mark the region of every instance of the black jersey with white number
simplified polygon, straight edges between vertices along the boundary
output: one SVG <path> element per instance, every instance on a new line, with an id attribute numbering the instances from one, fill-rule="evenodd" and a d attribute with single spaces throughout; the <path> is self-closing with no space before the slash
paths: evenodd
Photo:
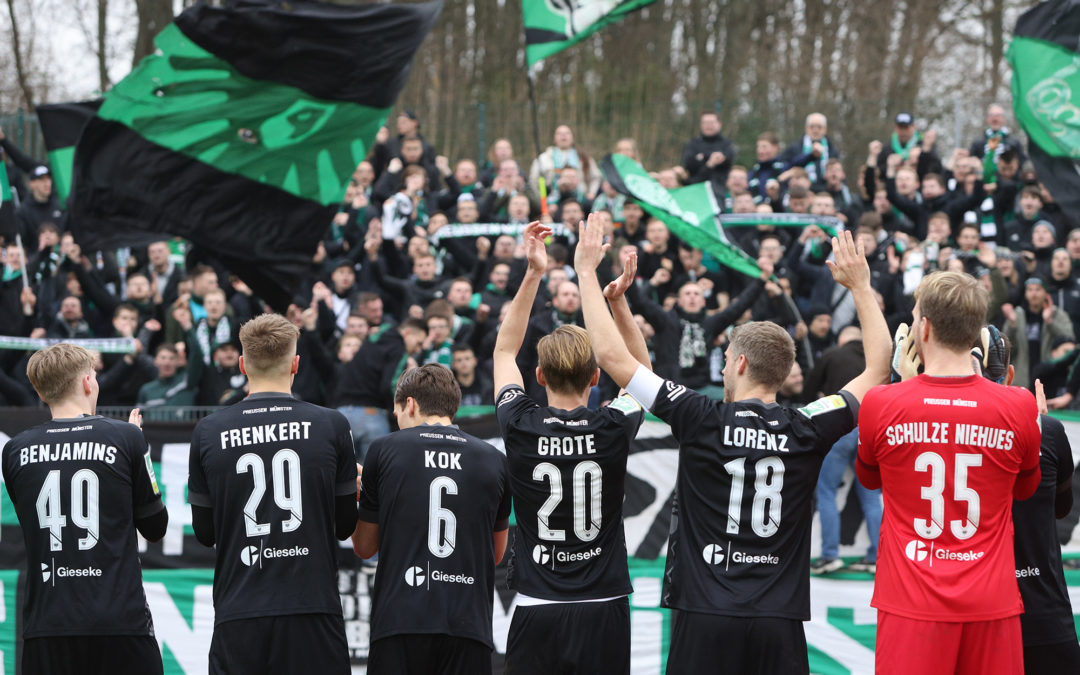
<path id="1" fill-rule="evenodd" d="M 809 563 L 812 502 L 822 461 L 834 443 L 856 426 L 858 402 L 847 392 L 829 396 L 795 410 L 753 399 L 730 403 L 720 403 L 666 380 L 651 410 L 670 425 L 681 449 L 662 600 L 664 607 L 721 615 L 809 619 Z"/>
<path id="2" fill-rule="evenodd" d="M 339 412 L 296 399 L 289 394 L 261 393 L 202 419 L 193 432 L 189 462 L 189 503 L 212 509 L 217 551 L 214 582 L 215 623 L 260 616 L 318 613 L 342 614 L 337 588 L 337 541 L 335 535 L 335 497 L 355 494 L 356 469 L 349 424 Z"/>
<path id="3" fill-rule="evenodd" d="M 631 442 L 644 419 L 644 411 L 633 398 L 625 394 L 598 411 L 582 407 L 569 411 L 539 406 L 519 385 L 504 386 L 497 399 L 497 414 L 508 457 L 516 521 L 516 527 L 508 573 L 508 584 L 520 593 L 545 600 L 576 601 L 614 597 L 631 593 L 622 515 L 627 459 Z"/>
<path id="4" fill-rule="evenodd" d="M 4 480 L 22 528 L 28 560 L 27 601 L 24 610 L 23 637 L 28 638 L 69 635 L 153 635 L 153 627 L 142 584 L 134 520 L 150 517 L 164 509 L 151 464 L 148 443 L 138 426 L 93 415 L 78 418 L 53 420 L 18 434 L 5 445 L 2 458 Z"/>
<path id="5" fill-rule="evenodd" d="M 1015 501 L 1012 508 L 1017 581 L 1024 604 L 1024 614 L 1020 617 L 1024 646 L 1052 644 L 1076 639 L 1072 609 L 1062 567 L 1061 547 L 1054 514 L 1054 504 L 1058 485 L 1073 475 L 1073 464 L 1070 444 L 1062 423 L 1046 415 L 1041 415 L 1042 436 L 1040 454 L 1041 482 L 1033 496 L 1023 501 Z"/>
<path id="6" fill-rule="evenodd" d="M 399 634 L 439 634 L 476 640 L 491 647 L 495 568 L 493 533 L 507 529 L 511 504 L 506 457 L 494 447 L 452 426 L 422 425 L 381 437 L 371 444 L 364 464 L 359 519 L 379 525 L 379 557 L 372 600 L 371 641 Z"/>

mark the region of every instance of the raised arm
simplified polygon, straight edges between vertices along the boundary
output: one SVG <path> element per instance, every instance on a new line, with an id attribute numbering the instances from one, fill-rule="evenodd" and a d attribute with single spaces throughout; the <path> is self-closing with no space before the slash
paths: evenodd
<path id="1" fill-rule="evenodd" d="M 887 324 L 879 307 L 870 282 L 870 271 L 862 244 L 856 246 L 850 231 L 844 231 L 832 240 L 835 261 L 827 262 L 835 280 L 850 290 L 862 330 L 865 359 L 864 371 L 843 387 L 859 401 L 874 386 L 888 382 L 892 344 Z"/>
<path id="2" fill-rule="evenodd" d="M 547 268 L 547 255 L 543 240 L 551 234 L 551 229 L 535 221 L 525 227 L 524 234 L 528 263 L 528 268 L 499 331 L 493 352 L 495 390 L 497 394 L 505 386 L 512 384 L 523 386 L 521 373 L 517 366 L 516 359 L 524 339 L 536 293 Z"/>
<path id="3" fill-rule="evenodd" d="M 594 214 L 590 214 L 587 224 L 579 230 L 580 239 L 575 252 L 575 270 L 578 276 L 585 323 L 598 363 L 620 387 L 625 388 L 641 364 L 627 347 L 612 317 L 609 313 L 597 277 L 596 268 L 603 258 L 608 246 L 603 243 L 603 226 Z"/>
<path id="4" fill-rule="evenodd" d="M 624 257 L 622 275 L 607 285 L 603 292 L 608 301 L 617 328 L 626 346 L 637 361 L 651 371 L 652 367 L 646 342 L 634 319 L 625 296 L 627 289 L 633 286 L 636 274 L 637 260 L 637 254 L 636 249 L 631 249 Z"/>

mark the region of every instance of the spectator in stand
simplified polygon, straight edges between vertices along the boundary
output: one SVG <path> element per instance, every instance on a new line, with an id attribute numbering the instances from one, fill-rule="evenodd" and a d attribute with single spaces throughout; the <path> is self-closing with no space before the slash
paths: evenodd
<path id="1" fill-rule="evenodd" d="M 837 492 L 849 469 L 854 470 L 859 431 L 855 429 L 836 442 L 824 459 L 818 479 L 816 490 L 821 539 L 821 556 L 811 566 L 811 572 L 826 574 L 844 569 L 845 565 L 838 555 L 840 540 L 840 512 L 837 506 Z M 834 394 L 850 379 L 849 375 L 861 373 L 865 365 L 861 329 L 849 325 L 841 331 L 835 348 L 829 350 L 815 366 L 805 384 L 811 399 Z M 865 519 L 869 544 L 865 557 L 847 567 L 850 571 L 875 573 L 876 569 L 877 549 L 882 513 L 881 489 L 870 490 L 855 481 L 853 486 Z"/>
<path id="2" fill-rule="evenodd" d="M 846 184 L 846 176 L 842 162 L 838 159 L 832 158 L 825 163 L 825 173 L 823 191 L 831 196 L 834 202 L 835 214 L 842 221 L 849 226 L 857 221 L 859 217 L 865 209 L 862 201 L 857 194 L 852 192 Z"/>
<path id="3" fill-rule="evenodd" d="M 797 361 L 795 361 L 788 376 L 777 392 L 776 399 L 776 404 L 786 407 L 797 407 L 804 403 L 804 378 L 802 369 Z"/>
<path id="4" fill-rule="evenodd" d="M 548 192 L 554 189 L 563 170 L 567 168 L 573 168 L 579 172 L 579 179 L 586 197 L 591 199 L 597 194 L 602 176 L 598 165 L 589 155 L 575 145 L 574 134 L 568 125 L 560 125 L 555 130 L 552 144 L 533 161 L 529 174 L 529 184 L 535 195 L 540 195 L 538 180 L 542 176 L 546 183 Z"/>
<path id="5" fill-rule="evenodd" d="M 405 147 L 407 139 L 417 139 L 420 143 L 420 153 L 406 163 L 413 163 L 422 164 L 430 174 L 434 174 L 437 180 L 434 163 L 438 154 L 435 149 L 423 136 L 421 132 L 419 119 L 415 112 L 409 109 L 404 109 L 398 115 L 395 121 L 396 133 L 393 137 L 389 137 L 382 143 L 377 142 L 373 151 L 372 160 L 375 172 L 381 176 L 393 159 L 402 157 L 405 153 Z M 439 184 L 435 183 L 431 187 L 436 190 Z"/>
<path id="6" fill-rule="evenodd" d="M 452 308 L 446 300 L 436 300 L 427 306 L 424 314 L 427 328 L 427 336 L 417 360 L 419 365 L 434 363 L 450 367 L 453 359 L 452 354 L 454 343 L 451 338 Z"/>
<path id="7" fill-rule="evenodd" d="M 505 138 L 498 138 L 492 145 L 487 158 L 480 171 L 480 180 L 484 185 L 494 187 L 495 179 L 497 175 L 502 173 L 507 162 L 512 162 L 523 183 L 526 177 L 524 172 L 514 157 L 514 150 L 510 141 Z"/>
<path id="8" fill-rule="evenodd" d="M 441 183 L 439 169 L 434 165 L 434 158 L 429 166 L 425 161 L 423 143 L 421 139 L 417 137 L 403 139 L 400 155 L 392 158 L 373 186 L 371 198 L 375 204 L 380 204 L 401 190 L 404 184 L 405 170 L 411 167 L 417 167 L 424 178 L 423 184 L 418 188 L 432 194 L 437 192 Z"/>
<path id="9" fill-rule="evenodd" d="M 494 404 L 494 395 L 492 378 L 489 373 L 479 371 L 477 358 L 471 347 L 466 344 L 458 344 L 453 347 L 452 358 L 452 369 L 462 393 L 461 406 L 490 406 Z"/>
<path id="10" fill-rule="evenodd" d="M 459 160 L 452 173 L 448 161 L 445 156 L 439 156 L 436 161 L 436 165 L 447 187 L 435 196 L 436 207 L 446 213 L 451 222 L 455 220 L 457 204 L 461 195 L 466 194 L 471 195 L 478 206 L 481 216 L 486 218 L 494 201 L 494 197 L 479 180 L 476 163 L 469 159 Z"/>
<path id="11" fill-rule="evenodd" d="M 52 338 L 73 339 L 95 337 L 84 315 L 84 309 L 82 301 L 74 295 L 69 295 L 61 301 L 59 310 L 47 331 L 46 336 Z"/>
<path id="12" fill-rule="evenodd" d="M 175 346 L 168 344 L 162 344 L 157 348 L 153 362 L 157 370 L 157 378 L 145 384 L 140 388 L 137 396 L 136 405 L 142 410 L 165 406 L 189 406 L 195 403 L 195 390 L 189 387 L 186 371 L 181 365 L 181 356 Z M 153 413 L 147 413 L 148 417 L 154 418 Z"/>
<path id="13" fill-rule="evenodd" d="M 63 215 L 62 209 L 57 196 L 54 192 L 51 173 L 48 167 L 43 165 L 39 165 L 30 172 L 29 178 L 30 198 L 23 201 L 16 210 L 16 221 L 24 246 L 31 246 L 37 241 L 38 231 L 41 224 L 47 222 L 59 223 Z"/>
<path id="14" fill-rule="evenodd" d="M 779 179 L 785 168 L 785 162 L 779 158 L 779 140 L 775 133 L 768 131 L 759 135 L 756 142 L 756 162 L 749 172 L 748 187 L 753 195 L 755 204 L 778 201 L 780 188 Z"/>
<path id="15" fill-rule="evenodd" d="M 716 194 L 722 194 L 730 171 L 736 160 L 737 149 L 733 142 L 721 135 L 722 123 L 717 112 L 703 112 L 700 117 L 700 127 L 701 135 L 690 140 L 684 148 L 682 155 L 682 167 L 688 175 L 687 183 L 710 182 Z"/>
<path id="16" fill-rule="evenodd" d="M 924 135 L 916 131 L 913 115 L 904 111 L 896 115 L 894 130 L 888 141 L 878 145 L 877 169 L 880 175 L 886 175 L 888 157 L 894 154 L 899 154 L 905 163 L 915 169 L 919 179 L 929 173 L 941 173 L 943 169 L 941 162 L 934 149 L 937 133 L 933 130 L 928 130 Z M 879 152 L 882 147 L 885 151 Z"/>
<path id="17" fill-rule="evenodd" d="M 1040 362 L 1050 359 L 1054 340 L 1060 337 L 1075 338 L 1070 317 L 1053 303 L 1041 278 L 1029 277 L 1025 284 L 1025 301 L 1018 309 L 1006 304 L 1001 308 L 1006 320 L 1003 331 L 1013 346 L 1012 361 L 1016 374 L 1013 381 L 1016 386 L 1033 388 L 1032 374 Z"/>
<path id="18" fill-rule="evenodd" d="M 827 135 L 827 117 L 820 113 L 811 113 L 805 119 L 805 132 L 802 138 L 787 147 L 781 157 L 786 169 L 793 167 L 801 167 L 806 170 L 811 182 L 811 189 L 816 192 L 825 186 L 826 166 L 830 159 L 840 159 L 839 147 Z M 784 182 L 788 178 L 781 173 L 780 180 Z"/>
<path id="19" fill-rule="evenodd" d="M 986 126 L 981 137 L 973 140 L 968 151 L 970 155 L 982 160 L 988 152 L 999 155 L 1009 149 L 1013 149 L 1023 158 L 1023 152 L 1022 145 L 1019 139 L 1012 135 L 1006 124 L 1006 113 L 1004 107 L 996 103 L 988 106 L 986 113 Z M 998 139 L 993 148 L 990 147 L 990 139 Z"/>
<path id="20" fill-rule="evenodd" d="M 367 449 L 375 439 L 390 433 L 389 411 L 393 408 L 393 393 L 399 376 L 411 366 L 415 368 L 414 358 L 419 354 L 427 334 L 425 322 L 410 317 L 395 329 L 386 330 L 374 340 L 367 340 L 346 367 L 341 369 L 335 389 L 335 406 L 349 420 L 357 461 L 362 463 Z"/>
<path id="21" fill-rule="evenodd" d="M 1049 277 L 1046 280 L 1046 286 L 1052 302 L 1057 307 L 1062 308 L 1065 314 L 1072 319 L 1074 336 L 1080 336 L 1080 278 L 1075 273 L 1076 264 L 1071 258 L 1067 250 L 1063 248 L 1056 248 L 1052 255 Z"/>

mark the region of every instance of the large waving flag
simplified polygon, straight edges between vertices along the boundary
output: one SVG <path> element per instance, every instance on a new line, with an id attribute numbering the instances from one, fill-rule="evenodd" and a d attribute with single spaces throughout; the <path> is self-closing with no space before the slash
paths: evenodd
<path id="1" fill-rule="evenodd" d="M 628 14 L 649 4 L 655 0 L 522 0 L 522 11 L 526 36 L 526 56 L 530 68 L 537 62 L 582 40 L 604 27 L 620 20 Z"/>
<path id="2" fill-rule="evenodd" d="M 1029 151 L 1039 177 L 1065 212 L 1074 220 L 1080 216 L 1080 93 L 1080 0 L 1052 0 L 1041 3 L 1020 16 L 1006 56 L 1013 68 L 1012 85 L 1014 111 L 1021 126 L 1030 138 Z"/>
<path id="3" fill-rule="evenodd" d="M 84 129 L 76 150 L 72 211 L 77 240 L 85 248 L 146 243 L 167 235 L 180 235 L 215 254 L 262 298 L 281 311 L 287 307 L 341 198 L 353 170 L 364 157 L 405 83 L 413 56 L 440 12 L 441 0 L 420 4 L 335 5 L 316 2 L 282 3 L 252 0 L 236 0 L 223 9 L 202 4 L 188 8 L 155 39 L 156 50 L 109 92 L 98 114 Z"/>
<path id="4" fill-rule="evenodd" d="M 760 270 L 754 260 L 738 247 L 730 242 L 716 218 L 720 209 L 709 182 L 699 183 L 672 190 L 666 190 L 656 181 L 633 159 L 621 154 L 610 154 L 603 159 L 601 167 L 605 178 L 615 190 L 636 200 L 647 212 L 663 221 L 674 234 L 685 242 L 711 255 L 724 265 L 750 276 L 760 276 Z"/>
<path id="5" fill-rule="evenodd" d="M 49 159 L 53 183 L 61 203 L 66 204 L 70 190 L 76 144 L 83 129 L 101 106 L 102 99 L 90 101 L 40 105 L 35 107 Z"/>
<path id="6" fill-rule="evenodd" d="M 6 165 L 3 161 L 3 154 L 0 150 L 0 235 L 6 244 L 15 241 L 15 236 L 17 229 L 15 218 L 15 207 L 14 194 L 9 184 Z"/>

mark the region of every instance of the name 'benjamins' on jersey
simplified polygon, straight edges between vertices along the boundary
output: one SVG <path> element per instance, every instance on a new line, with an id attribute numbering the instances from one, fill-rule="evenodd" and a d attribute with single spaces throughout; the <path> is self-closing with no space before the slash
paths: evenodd
<path id="1" fill-rule="evenodd" d="M 96 442 L 67 442 L 54 444 L 35 444 L 22 448 L 18 451 L 20 467 L 32 463 L 58 461 L 102 461 L 112 465 L 116 460 L 117 447 Z"/>

